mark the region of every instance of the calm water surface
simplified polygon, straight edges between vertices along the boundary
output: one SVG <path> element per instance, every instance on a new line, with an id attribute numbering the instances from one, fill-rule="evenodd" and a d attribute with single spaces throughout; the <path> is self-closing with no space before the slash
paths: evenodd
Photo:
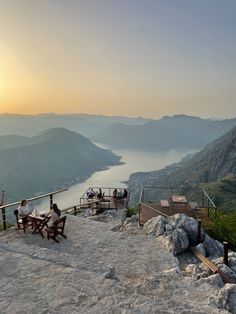
<path id="1" fill-rule="evenodd" d="M 95 172 L 94 174 L 83 183 L 77 184 L 73 186 L 67 191 L 54 196 L 54 202 L 56 202 L 60 208 L 64 208 L 72 206 L 75 204 L 79 204 L 79 200 L 83 193 L 87 190 L 89 186 L 102 187 L 126 187 L 124 181 L 128 180 L 130 174 L 134 172 L 139 172 L 157 170 L 161 169 L 166 166 L 179 161 L 191 151 L 171 151 L 163 153 L 152 152 L 148 152 L 121 150 L 113 150 L 114 153 L 122 157 L 121 160 L 125 164 L 110 167 L 109 169 Z M 48 200 L 46 200 L 40 204 L 40 208 L 48 208 Z"/>

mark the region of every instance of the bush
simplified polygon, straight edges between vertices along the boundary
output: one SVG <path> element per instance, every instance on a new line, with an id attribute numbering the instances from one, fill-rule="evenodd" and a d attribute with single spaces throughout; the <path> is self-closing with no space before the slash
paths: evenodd
<path id="1" fill-rule="evenodd" d="M 217 218 L 215 222 L 207 223 L 204 224 L 206 231 L 215 239 L 216 239 L 221 242 L 226 241 L 229 243 L 230 248 L 235 250 L 236 248 L 236 213 L 234 212 L 226 212 L 220 211 L 217 216 Z"/>
<path id="2" fill-rule="evenodd" d="M 127 218 L 137 214 L 138 212 L 138 208 L 128 208 L 127 211 L 126 216 Z"/>

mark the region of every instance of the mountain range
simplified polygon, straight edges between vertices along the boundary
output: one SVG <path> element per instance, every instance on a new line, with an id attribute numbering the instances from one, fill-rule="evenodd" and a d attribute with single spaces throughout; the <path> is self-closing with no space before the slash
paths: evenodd
<path id="1" fill-rule="evenodd" d="M 62 127 L 76 132 L 87 137 L 90 137 L 96 134 L 111 124 L 119 122 L 120 123 L 131 125 L 143 124 L 150 120 L 142 118 L 136 118 L 117 116 L 105 116 L 101 115 L 81 114 L 62 114 L 49 113 L 45 114 L 30 115 L 10 114 L 0 114 L 0 135 L 19 134 L 17 135 L 25 136 L 32 135 L 30 136 L 36 135 L 41 131 L 47 129 L 55 127 Z"/>
<path id="2" fill-rule="evenodd" d="M 95 171 L 101 170 L 110 165 L 114 165 L 119 163 L 120 157 L 114 155 L 111 151 L 103 149 L 95 145 L 89 140 L 83 136 L 63 128 L 52 128 L 32 137 L 8 136 L 4 136 L 0 137 L 0 147 L 5 142 L 5 148 L 0 149 L 0 186 L 1 190 L 5 190 L 6 200 L 8 202 L 30 197 L 37 193 L 49 192 L 66 186 L 76 182 L 81 182 Z"/>
<path id="3" fill-rule="evenodd" d="M 194 150 L 202 149 L 205 145 L 225 133 L 233 127 L 236 126 L 236 118 L 232 119 L 225 119 L 219 121 L 184 115 L 175 115 L 173 116 L 166 116 L 159 120 L 153 120 L 141 125 L 125 125 L 121 123 L 112 124 L 101 131 L 96 135 L 92 137 L 93 140 L 105 144 L 112 148 L 129 149 L 151 151 L 167 151 L 172 149 L 179 150 L 185 149 Z"/>

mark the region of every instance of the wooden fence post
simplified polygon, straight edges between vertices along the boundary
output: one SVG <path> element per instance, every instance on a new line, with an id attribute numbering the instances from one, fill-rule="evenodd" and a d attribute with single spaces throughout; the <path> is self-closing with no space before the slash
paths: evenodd
<path id="1" fill-rule="evenodd" d="M 198 245 L 201 241 L 201 219 L 198 219 L 197 235 L 197 243 Z"/>
<path id="2" fill-rule="evenodd" d="M 228 266 L 228 242 L 223 242 L 223 263 Z"/>
<path id="3" fill-rule="evenodd" d="M 6 230 L 7 228 L 6 218 L 5 207 L 3 207 L 2 210 L 2 217 L 3 225 L 3 229 Z"/>
<path id="4" fill-rule="evenodd" d="M 7 228 L 6 218 L 5 207 L 3 207 L 2 210 L 2 217 L 3 229 L 6 230 Z M 1 194 L 1 197 L 0 206 L 3 206 L 4 202 L 4 189 Z"/>
<path id="5" fill-rule="evenodd" d="M 53 194 L 51 194 L 49 195 L 50 199 L 50 208 L 52 211 L 53 199 Z"/>

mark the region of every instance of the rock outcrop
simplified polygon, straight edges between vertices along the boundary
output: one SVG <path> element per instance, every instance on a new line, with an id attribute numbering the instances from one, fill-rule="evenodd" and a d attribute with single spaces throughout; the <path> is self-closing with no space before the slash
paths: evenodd
<path id="1" fill-rule="evenodd" d="M 195 219 L 188 216 L 184 214 L 177 214 L 170 217 L 166 218 L 159 216 L 153 218 L 146 222 L 143 229 L 145 234 L 155 236 L 175 255 L 177 255 L 187 250 L 191 246 L 197 245 L 197 239 L 196 235 L 197 231 L 197 222 Z M 202 228 L 201 233 L 201 240 L 203 241 L 205 238 L 205 233 Z"/>

